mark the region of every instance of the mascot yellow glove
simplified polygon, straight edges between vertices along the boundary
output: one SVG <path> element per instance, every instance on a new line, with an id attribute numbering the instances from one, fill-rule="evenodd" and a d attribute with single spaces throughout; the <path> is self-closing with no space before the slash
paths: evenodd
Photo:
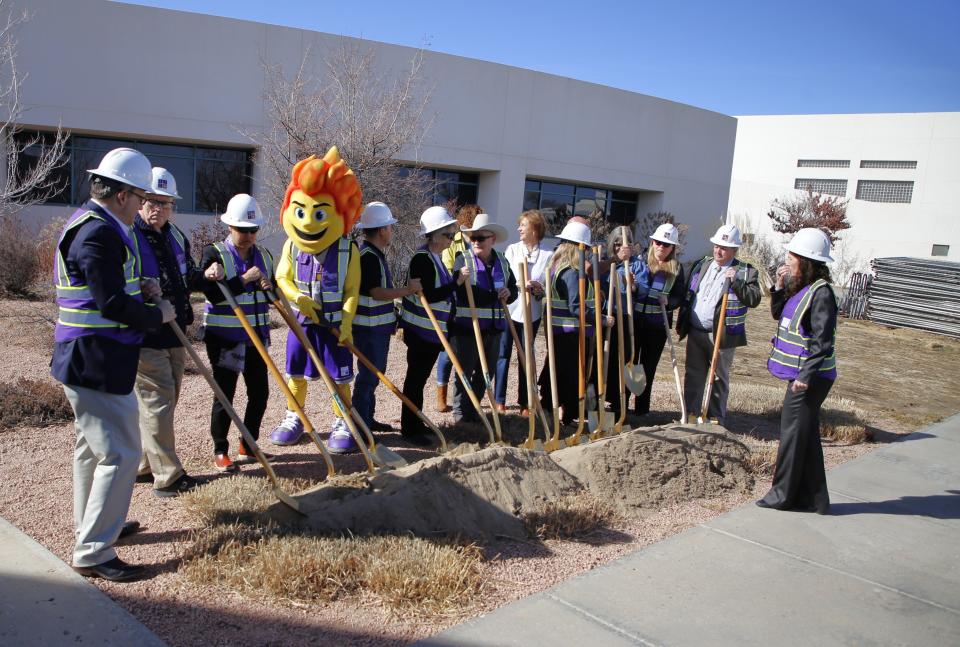
<path id="1" fill-rule="evenodd" d="M 313 299 L 304 295 L 298 295 L 295 303 L 298 310 L 316 324 L 321 323 L 322 306 Z"/>

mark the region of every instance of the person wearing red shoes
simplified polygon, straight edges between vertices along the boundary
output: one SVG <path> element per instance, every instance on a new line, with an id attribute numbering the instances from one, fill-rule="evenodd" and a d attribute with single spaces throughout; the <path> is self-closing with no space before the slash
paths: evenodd
<path id="1" fill-rule="evenodd" d="M 273 258 L 269 251 L 256 244 L 256 236 L 264 220 L 254 197 L 239 193 L 232 198 L 220 220 L 229 226 L 230 233 L 225 240 L 208 246 L 203 250 L 201 265 L 207 280 L 203 288 L 206 300 L 203 322 L 203 336 L 214 379 L 232 403 L 240 375 L 244 378 L 248 399 L 243 421 L 253 438 L 258 439 L 269 393 L 267 367 L 216 283 L 224 281 L 264 345 L 270 346 L 269 315 L 270 303 L 261 291 L 271 289 L 274 272 Z M 231 417 L 217 399 L 213 400 L 210 429 L 214 444 L 214 467 L 220 472 L 236 472 L 238 467 L 230 457 L 228 435 Z M 236 464 L 254 463 L 257 459 L 241 438 Z"/>
<path id="2" fill-rule="evenodd" d="M 143 334 L 175 319 L 174 307 L 163 299 L 153 308 L 143 301 L 160 295 L 158 286 L 142 282 L 144 271 L 141 249 L 147 245 L 132 226 L 151 186 L 151 166 L 146 157 L 134 149 L 122 148 L 109 151 L 91 173 L 90 198 L 68 220 L 57 243 L 54 272 L 58 309 L 51 375 L 61 383 L 75 415 L 76 440 L 73 463 L 75 538 L 72 561 L 74 569 L 81 575 L 121 582 L 143 577 L 143 567 L 126 563 L 118 557 L 114 545 L 120 536 L 136 531 L 140 524 L 126 521 L 141 451 L 136 397 L 133 392 Z"/>

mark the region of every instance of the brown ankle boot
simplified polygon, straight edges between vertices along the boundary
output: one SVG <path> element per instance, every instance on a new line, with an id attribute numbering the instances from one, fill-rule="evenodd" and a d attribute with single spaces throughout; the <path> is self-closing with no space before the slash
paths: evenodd
<path id="1" fill-rule="evenodd" d="M 447 397 L 448 385 L 438 385 L 437 390 L 437 406 L 439 412 L 448 412 L 452 410 L 450 406 L 447 403 Z"/>

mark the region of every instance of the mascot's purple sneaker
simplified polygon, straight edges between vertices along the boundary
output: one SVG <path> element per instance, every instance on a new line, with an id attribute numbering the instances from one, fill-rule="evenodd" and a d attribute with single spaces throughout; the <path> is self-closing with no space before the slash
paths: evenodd
<path id="1" fill-rule="evenodd" d="M 348 454 L 357 452 L 358 449 L 350 432 L 342 418 L 337 418 L 333 426 L 327 443 L 328 451 L 334 454 Z"/>
<path id="2" fill-rule="evenodd" d="M 272 432 L 270 436 L 270 440 L 273 444 L 281 446 L 295 445 L 300 442 L 304 432 L 303 424 L 295 412 L 287 411 L 286 417 Z"/>

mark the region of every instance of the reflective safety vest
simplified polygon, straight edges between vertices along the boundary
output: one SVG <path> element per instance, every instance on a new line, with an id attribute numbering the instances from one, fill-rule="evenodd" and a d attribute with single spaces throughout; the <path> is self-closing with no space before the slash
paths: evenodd
<path id="1" fill-rule="evenodd" d="M 225 301 L 215 304 L 207 300 L 205 306 L 203 322 L 205 334 L 212 335 L 230 342 L 252 344 L 240 321 L 235 314 L 229 303 Z M 259 292 L 259 286 L 253 282 L 246 285 L 244 292 L 234 295 L 247 320 L 254 328 L 265 345 L 269 345 L 269 302 L 266 296 Z M 252 266 L 243 260 L 231 242 L 227 240 L 213 244 L 219 255 L 225 274 L 225 282 L 244 273 Z M 274 275 L 273 257 L 267 249 L 254 245 L 253 250 L 253 264 L 271 281 Z"/>
<path id="2" fill-rule="evenodd" d="M 463 254 L 464 260 L 471 268 L 471 284 L 474 288 L 475 303 L 478 291 L 486 292 L 497 291 L 507 285 L 511 272 L 509 265 L 502 256 L 493 249 L 493 263 L 488 273 L 483 261 L 478 258 L 472 251 L 468 250 Z M 472 316 L 476 314 L 481 331 L 495 330 L 502 331 L 506 329 L 506 322 L 504 313 L 498 298 L 494 304 L 486 307 L 478 304 L 476 308 L 471 309 L 468 302 L 458 304 L 455 315 L 454 320 L 459 329 L 472 329 Z"/>
<path id="3" fill-rule="evenodd" d="M 425 341 L 439 345 L 441 343 L 427 314 L 420 302 L 418 294 L 404 296 L 402 302 L 400 320 L 400 326 L 405 330 L 405 334 L 416 334 Z M 430 253 L 425 244 L 415 252 L 414 257 L 420 254 L 426 254 L 435 266 L 436 275 L 434 287 L 438 288 L 451 284 L 454 279 L 450 272 L 442 262 L 438 260 L 436 256 Z M 447 300 L 435 302 L 429 304 L 444 334 L 448 334 L 448 323 L 451 317 L 453 305 L 453 293 Z"/>
<path id="4" fill-rule="evenodd" d="M 355 330 L 358 325 L 364 332 L 392 334 L 396 327 L 396 317 L 392 300 L 378 300 L 366 295 L 360 294 L 357 311 L 353 323 Z M 371 255 L 378 260 L 380 268 L 380 287 L 386 289 L 393 288 L 392 278 L 388 264 L 382 252 L 376 246 L 364 241 L 360 246 L 360 254 L 362 259 L 365 255 Z"/>
<path id="5" fill-rule="evenodd" d="M 802 320 L 808 309 L 815 291 L 825 287 L 836 298 L 830 285 L 822 278 L 800 290 L 787 301 L 782 312 L 776 335 L 771 340 L 772 346 L 766 367 L 773 376 L 783 380 L 796 380 L 805 359 L 810 356 L 809 347 L 812 338 L 803 327 Z M 830 380 L 835 380 L 837 376 L 835 351 L 829 357 L 825 358 L 817 373 L 819 377 Z"/>
<path id="6" fill-rule="evenodd" d="M 566 264 L 555 268 L 551 285 L 551 298 L 550 305 L 553 331 L 555 334 L 577 332 L 579 328 L 580 321 L 579 316 L 572 313 L 570 306 L 570 302 L 576 295 L 568 295 L 566 299 L 559 297 L 558 287 L 562 282 L 559 277 L 566 271 L 578 272 L 571 266 Z M 585 335 L 592 338 L 594 332 L 594 322 L 591 317 L 587 315 L 586 320 Z M 588 301 L 594 298 L 593 284 L 588 280 L 586 286 L 586 297 Z M 582 309 L 584 304 L 579 304 Z"/>
<path id="7" fill-rule="evenodd" d="M 68 248 L 64 243 L 68 235 L 92 220 L 100 220 L 115 230 L 124 242 L 125 252 L 123 271 L 125 282 L 124 290 L 127 295 L 140 302 L 144 302 L 141 292 L 142 265 L 139 238 L 131 232 L 126 232 L 107 214 L 102 215 L 94 210 L 81 208 L 74 213 L 64 228 L 58 243 L 54 269 L 58 318 L 55 329 L 55 342 L 63 342 L 89 335 L 97 335 L 109 338 L 125 344 L 140 344 L 143 339 L 143 332 L 132 329 L 125 324 L 106 318 L 101 314 L 89 288 L 82 278 L 70 275 L 66 263 Z"/>
<path id="8" fill-rule="evenodd" d="M 725 335 L 745 335 L 745 325 L 748 308 L 740 304 L 739 299 L 731 287 L 728 291 L 728 295 L 725 319 Z M 702 259 L 694 266 L 689 291 L 695 294 L 698 288 L 703 268 L 711 262 L 712 257 L 708 256 Z M 734 267 L 742 264 L 736 258 L 733 262 Z M 738 268 L 738 272 L 746 272 L 746 267 Z"/>
<path id="9" fill-rule="evenodd" d="M 348 238 L 344 237 L 338 239 L 336 247 L 332 245 L 327 248 L 322 263 L 316 255 L 298 249 L 292 241 L 284 249 L 284 253 L 291 255 L 296 251 L 296 258 L 290 258 L 294 263 L 294 282 L 300 294 L 307 296 L 322 306 L 323 317 L 329 322 L 335 325 L 342 321 L 343 309 L 343 290 L 349 264 L 352 243 Z M 295 303 L 291 302 L 291 307 L 302 325 L 315 325 L 312 320 L 297 309 Z"/>
<path id="10" fill-rule="evenodd" d="M 659 270 L 654 276 L 648 288 L 647 296 L 634 304 L 634 312 L 643 315 L 648 323 L 662 325 L 662 321 L 661 306 L 659 300 L 660 295 L 668 296 L 673 286 L 676 276 Z M 730 302 L 728 298 L 728 307 Z"/>

